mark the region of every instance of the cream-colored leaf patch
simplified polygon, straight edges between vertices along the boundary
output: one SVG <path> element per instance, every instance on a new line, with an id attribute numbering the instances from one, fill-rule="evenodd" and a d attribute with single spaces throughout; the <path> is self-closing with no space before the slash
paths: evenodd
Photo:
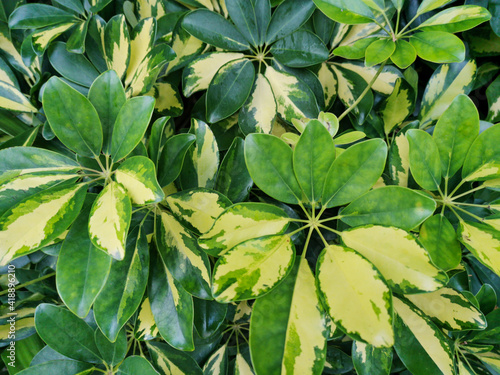
<path id="1" fill-rule="evenodd" d="M 498 231 L 487 225 L 475 223 L 471 223 L 462 221 L 460 225 L 460 229 L 459 233 L 461 241 L 474 255 L 479 260 L 498 275 L 500 275 L 500 236 Z"/>
<path id="2" fill-rule="evenodd" d="M 24 112 L 36 112 L 38 111 L 24 95 L 15 87 L 5 82 L 0 82 L 0 107 L 8 110 Z"/>
<path id="3" fill-rule="evenodd" d="M 38 51 L 45 51 L 50 42 L 76 24 L 72 21 L 71 23 L 67 23 L 51 28 L 46 29 L 32 34 L 32 40 L 33 48 Z"/>
<path id="4" fill-rule="evenodd" d="M 150 303 L 149 298 L 146 298 L 141 305 L 139 309 L 139 313 L 135 325 L 135 337 L 140 340 L 151 340 L 157 337 L 159 333 L 158 329 L 155 322 Z"/>

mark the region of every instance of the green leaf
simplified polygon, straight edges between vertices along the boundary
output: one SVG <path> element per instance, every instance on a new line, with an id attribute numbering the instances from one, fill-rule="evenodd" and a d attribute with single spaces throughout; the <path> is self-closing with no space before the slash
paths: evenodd
<path id="1" fill-rule="evenodd" d="M 212 294 L 217 301 L 224 303 L 257 298 L 269 292 L 289 273 L 294 262 L 295 252 L 293 243 L 288 235 L 278 235 L 276 236 L 267 236 L 249 240 L 241 243 L 222 255 L 214 266 L 212 288 Z"/>
<path id="2" fill-rule="evenodd" d="M 157 257 L 151 265 L 151 274 L 148 286 L 148 294 L 151 302 L 151 309 L 157 329 L 166 342 L 175 348 L 181 350 L 190 351 L 194 350 L 193 333 L 193 320 L 194 316 L 193 297 L 183 289 L 179 282 L 175 280 L 164 264 L 161 258 Z"/>
<path id="3" fill-rule="evenodd" d="M 452 0 L 423 0 L 420 4 L 417 10 L 417 15 L 419 15 L 425 13 L 443 6 L 450 2 Z"/>
<path id="4" fill-rule="evenodd" d="M 166 74 L 180 69 L 187 65 L 200 54 L 206 48 L 206 44 L 201 40 L 193 36 L 181 27 L 181 22 L 178 22 L 175 27 L 173 32 L 171 46 L 176 55 L 176 56 L 169 64 L 166 70 Z"/>
<path id="5" fill-rule="evenodd" d="M 9 17 L 9 27 L 12 29 L 32 29 L 50 26 L 54 26 L 62 23 L 71 22 L 76 22 L 77 18 L 72 14 L 61 9 L 49 5 L 41 4 L 26 4 L 15 9 Z"/>
<path id="6" fill-rule="evenodd" d="M 472 89 L 476 72 L 476 64 L 474 60 L 467 60 L 462 63 L 456 64 L 445 64 L 440 66 L 433 74 L 429 80 L 422 99 L 421 110 L 419 116 L 420 124 L 420 129 L 430 125 L 431 122 L 438 119 L 450 105 L 457 95 L 462 94 L 468 94 Z"/>
<path id="7" fill-rule="evenodd" d="M 228 348 L 227 344 L 222 346 L 209 357 L 203 368 L 203 375 L 222 375 L 227 374 L 228 368 Z"/>
<path id="8" fill-rule="evenodd" d="M 180 176 L 180 181 L 182 189 L 186 189 L 200 187 L 213 188 L 216 181 L 216 176 L 219 164 L 219 148 L 213 132 L 209 126 L 204 122 L 200 120 L 192 119 L 192 126 L 190 130 L 196 137 L 194 145 L 188 150 L 184 164 Z"/>
<path id="9" fill-rule="evenodd" d="M 434 215 L 426 220 L 422 225 L 420 229 L 420 234 L 419 238 L 422 243 L 428 252 L 434 264 L 440 268 L 446 270 L 451 270 L 459 265 L 461 258 L 461 250 L 459 242 L 457 241 L 455 229 L 446 217 L 442 215 Z"/>
<path id="10" fill-rule="evenodd" d="M 275 41 L 295 31 L 307 21 L 315 10 L 315 6 L 311 1 L 305 0 L 285 0 L 275 9 L 266 33 L 266 44 L 269 45 Z"/>
<path id="11" fill-rule="evenodd" d="M 250 327 L 250 350 L 253 364 L 256 374 L 277 375 L 284 371 L 295 374 L 310 374 L 317 375 L 321 374 L 324 366 L 326 350 L 326 324 L 314 282 L 314 277 L 305 259 L 298 260 L 290 273 L 278 286 L 265 296 L 257 300 L 253 306 Z"/>
<path id="12" fill-rule="evenodd" d="M 88 0 L 90 7 L 90 11 L 94 13 L 97 13 L 102 10 L 105 6 L 109 4 L 112 0 Z"/>
<path id="13" fill-rule="evenodd" d="M 267 1 L 255 1 L 233 0 L 228 0 L 226 3 L 227 10 L 236 27 L 245 38 L 248 41 L 254 46 L 260 46 L 263 42 L 264 34 L 269 23 L 271 14 L 270 3 Z"/>
<path id="14" fill-rule="evenodd" d="M 500 121 L 500 79 L 498 76 L 488 87 L 486 90 L 486 94 L 488 101 L 488 106 L 489 110 L 488 115 L 488 120 L 493 123 Z"/>
<path id="15" fill-rule="evenodd" d="M 81 362 L 67 359 L 61 359 L 49 361 L 29 367 L 20 372 L 15 373 L 21 375 L 37 375 L 46 374 L 57 375 L 80 374 L 87 374 L 93 371 L 94 366 L 88 363 Z"/>
<path id="16" fill-rule="evenodd" d="M 498 275 L 500 275 L 500 235 L 499 231 L 486 224 L 461 221 L 460 226 L 458 231 L 459 239 L 467 248 L 479 261 Z"/>
<path id="17" fill-rule="evenodd" d="M 288 73 L 277 70 L 270 66 L 266 68 L 265 75 L 271 86 L 276 101 L 278 114 L 286 121 L 291 122 L 292 119 L 303 118 L 318 118 L 319 110 L 315 97 L 309 86 L 295 76 Z"/>
<path id="18" fill-rule="evenodd" d="M 111 181 L 101 192 L 93 204 L 88 223 L 88 231 L 93 245 L 102 250 L 117 260 L 122 260 L 125 256 L 125 250 L 128 230 L 130 225 L 132 210 L 131 203 L 126 191 L 121 184 Z"/>
<path id="19" fill-rule="evenodd" d="M 390 58 L 392 62 L 396 65 L 401 69 L 405 69 L 411 65 L 416 59 L 417 53 L 414 47 L 408 42 L 404 40 L 400 39 L 401 40 L 396 41 L 396 48 Z"/>
<path id="20" fill-rule="evenodd" d="M 206 97 L 207 119 L 209 123 L 214 123 L 228 117 L 237 111 L 247 99 L 254 82 L 255 72 L 253 65 L 249 59 L 241 59 L 229 62 L 221 67 L 213 78 L 208 88 Z"/>
<path id="21" fill-rule="evenodd" d="M 433 291 L 445 285 L 448 280 L 446 273 L 435 267 L 431 261 L 428 254 L 422 245 L 408 232 L 399 228 L 370 225 L 363 227 L 355 228 L 342 232 L 342 241 L 346 246 L 355 250 L 369 260 L 381 273 L 389 285 L 395 292 L 408 294 Z"/>
<path id="22" fill-rule="evenodd" d="M 93 245 L 90 240 L 88 232 L 86 228 L 88 222 L 90 207 L 88 207 L 78 216 L 66 237 L 57 258 L 56 279 L 57 290 L 59 295 L 65 304 L 71 311 L 82 319 L 87 316 L 94 301 L 104 285 L 109 273 L 111 265 L 111 258 Z"/>
<path id="23" fill-rule="evenodd" d="M 482 167 L 490 163 L 494 164 L 500 162 L 500 148 L 498 142 L 500 138 L 500 126 L 496 125 L 489 128 L 482 132 L 474 141 L 470 147 L 464 162 L 462 170 L 462 177 L 464 178 L 469 177 L 472 173 L 477 171 Z"/>
<path id="24" fill-rule="evenodd" d="M 244 152 L 244 141 L 242 138 L 236 137 L 227 152 L 220 166 L 215 187 L 215 189 L 219 191 L 231 201 L 237 203 L 245 200 L 248 196 L 253 185 L 253 181 L 250 176 L 245 163 Z"/>
<path id="25" fill-rule="evenodd" d="M 216 337 L 217 337 L 216 333 L 219 332 L 222 327 L 227 321 L 225 320 L 228 312 L 228 304 L 218 302 L 214 300 L 204 300 L 195 298 L 194 301 L 194 325 L 197 335 L 202 339 L 210 341 Z"/>
<path id="26" fill-rule="evenodd" d="M 101 74 L 92 84 L 89 91 L 88 98 L 98 113 L 102 125 L 103 135 L 103 150 L 106 154 L 110 152 L 113 127 L 120 110 L 126 101 L 125 92 L 118 76 L 115 71 L 110 70 Z"/>
<path id="27" fill-rule="evenodd" d="M 158 342 L 147 342 L 147 346 L 153 362 L 161 375 L 168 375 L 177 373 L 195 375 L 202 375 L 203 373 L 201 369 L 193 358 L 188 354 L 184 352 L 176 350 L 166 344 Z"/>
<path id="28" fill-rule="evenodd" d="M 5 265 L 11 260 L 30 253 L 48 244 L 61 235 L 77 217 L 86 196 L 87 185 L 79 184 L 68 186 L 63 184 L 62 186 L 55 186 L 49 189 L 43 190 L 25 199 L 13 207 L 8 209 L 0 219 L 0 265 Z"/>
<path id="29" fill-rule="evenodd" d="M 358 143 L 350 147 L 340 154 L 330 167 L 325 180 L 322 202 L 323 206 L 328 207 L 333 207 L 343 205 L 352 201 L 369 190 L 381 176 L 384 168 L 387 152 L 387 146 L 381 139 L 374 139 Z"/>
<path id="30" fill-rule="evenodd" d="M 117 161 L 127 156 L 139 143 L 142 139 L 148 127 L 154 108 L 155 98 L 146 96 L 132 98 L 126 101 L 121 108 L 117 116 L 112 132 L 110 152 L 113 161 Z"/>
<path id="31" fill-rule="evenodd" d="M 471 330 L 480 330 L 486 328 L 486 320 L 483 314 L 464 296 L 453 289 L 444 287 L 434 292 L 410 295 L 406 296 L 413 304 L 434 321 L 448 330 L 454 331 Z"/>
<path id="32" fill-rule="evenodd" d="M 235 246 L 247 240 L 263 236 L 283 233 L 288 226 L 289 219 L 283 210 L 275 206 L 263 203 L 246 202 L 236 204 L 226 209 L 216 220 L 210 230 L 200 236 L 198 242 L 201 248 L 210 255 L 219 256 L 224 254 Z"/>
<path id="33" fill-rule="evenodd" d="M 335 158 L 335 145 L 329 132 L 321 122 L 314 120 L 309 122 L 302 134 L 297 144 L 293 153 L 293 167 L 297 180 L 308 200 L 313 206 L 317 202 L 321 202 L 323 190 L 327 177 L 327 173 Z"/>
<path id="34" fill-rule="evenodd" d="M 149 255 L 147 239 L 144 231 L 141 226 L 137 226 L 132 229 L 127 238 L 126 250 L 124 259 L 120 261 L 113 259 L 110 272 L 104 287 L 98 296 L 94 304 L 94 309 L 95 319 L 99 328 L 102 332 L 111 342 L 115 342 L 122 328 L 137 310 L 140 304 L 146 288 L 149 270 Z"/>
<path id="35" fill-rule="evenodd" d="M 153 367 L 147 359 L 143 357 L 134 355 L 127 357 L 119 367 L 116 373 L 118 375 L 134 375 L 138 374 L 145 375 L 160 375 Z"/>
<path id="36" fill-rule="evenodd" d="M 238 123 L 242 132 L 245 134 L 256 133 L 265 133 L 270 134 L 272 130 L 272 126 L 276 117 L 277 109 L 275 98 L 270 84 L 266 77 L 261 73 L 257 73 L 252 89 L 246 101 L 240 110 L 238 116 Z"/>
<path id="37" fill-rule="evenodd" d="M 60 42 L 51 43 L 48 53 L 49 60 L 54 69 L 65 78 L 80 85 L 87 87 L 91 86 L 93 81 L 98 77 L 99 73 L 86 57 L 80 54 L 72 53 L 67 50 L 67 44 Z"/>
<path id="38" fill-rule="evenodd" d="M 171 195 L 166 198 L 166 202 L 172 213 L 179 221 L 184 226 L 198 235 L 207 232 L 212 226 L 218 216 L 227 208 L 232 205 L 226 196 L 212 190 L 201 188 L 185 190 Z"/>
<path id="39" fill-rule="evenodd" d="M 68 357 L 77 360 L 93 363 L 101 363 L 100 354 L 94 340 L 94 332 L 90 326 L 84 321 L 76 316 L 65 308 L 50 304 L 42 303 L 36 308 L 35 317 L 35 324 L 39 335 L 51 348 Z"/>
<path id="40" fill-rule="evenodd" d="M 277 41 L 272 46 L 270 50 L 276 60 L 285 65 L 291 67 L 305 67 L 321 63 L 328 59 L 329 51 L 318 36 L 309 31 L 302 29 L 300 29 Z"/>
<path id="41" fill-rule="evenodd" d="M 389 375 L 391 369 L 393 356 L 393 352 L 392 348 L 377 348 L 371 345 L 357 341 L 353 341 L 352 352 L 352 360 L 357 374 L 362 375 Z"/>
<path id="42" fill-rule="evenodd" d="M 419 25 L 417 28 L 427 31 L 443 31 L 451 33 L 455 33 L 471 29 L 484 22 L 490 20 L 491 16 L 487 9 L 481 6 L 473 5 L 464 5 L 462 6 L 458 6 L 446 9 L 436 14 Z"/>
<path id="43" fill-rule="evenodd" d="M 96 345 L 102 357 L 107 364 L 112 365 L 116 365 L 122 361 L 125 357 L 127 350 L 127 336 L 125 330 L 126 329 L 122 329 L 119 334 L 116 341 L 113 343 L 109 341 L 99 329 L 95 329 L 95 339 Z"/>
<path id="44" fill-rule="evenodd" d="M 409 149 L 410 167 L 412 175 L 416 182 L 423 188 L 427 190 L 434 191 L 439 190 L 439 186 L 441 181 L 441 162 L 438 148 L 432 136 L 423 130 L 415 129 L 411 129 L 406 132 L 406 136 L 409 142 Z"/>
<path id="45" fill-rule="evenodd" d="M 115 180 L 124 187 L 133 204 L 141 205 L 157 203 L 161 202 L 165 196 L 157 181 L 154 163 L 149 158 L 142 156 L 134 156 L 125 160 L 115 171 Z"/>
<path id="46" fill-rule="evenodd" d="M 105 28 L 104 35 L 104 47 L 106 64 L 108 68 L 114 70 L 120 79 L 122 79 L 126 73 L 130 58 L 130 38 L 124 14 L 118 14 L 110 19 Z"/>
<path id="47" fill-rule="evenodd" d="M 165 187 L 174 181 L 179 175 L 181 171 L 185 156 L 189 148 L 195 141 L 196 137 L 192 134 L 177 134 L 167 140 L 159 157 L 158 170 L 158 181 L 161 187 Z"/>
<path id="48" fill-rule="evenodd" d="M 359 24 L 363 24 L 372 22 L 374 16 L 370 8 L 362 1 L 336 0 L 314 0 L 314 2 L 319 9 L 330 18 L 337 22 L 350 25 Z"/>
<path id="49" fill-rule="evenodd" d="M 85 42 L 87 34 L 89 22 L 91 21 L 89 17 L 87 20 L 79 23 L 75 28 L 72 33 L 67 42 L 67 50 L 72 53 L 79 54 L 83 54 L 85 51 Z"/>
<path id="50" fill-rule="evenodd" d="M 182 27 L 192 35 L 197 38 L 207 43 L 224 50 L 233 51 L 242 51 L 250 49 L 249 45 L 242 34 L 228 21 L 222 16 L 206 9 L 198 9 L 190 13 L 183 18 Z"/>
<path id="51" fill-rule="evenodd" d="M 411 230 L 419 225 L 426 219 L 431 216 L 436 207 L 436 202 L 426 194 L 403 187 L 393 186 L 386 186 L 368 192 L 354 201 L 342 211 L 342 216 L 341 220 L 352 226 L 358 226 L 368 224 L 388 225 L 407 230 Z"/>
<path id="52" fill-rule="evenodd" d="M 101 124 L 97 112 L 88 99 L 77 91 L 56 77 L 52 77 L 48 82 L 45 87 L 43 94 L 43 106 L 45 114 L 53 131 L 63 144 L 81 156 L 92 157 L 99 155 L 102 147 L 103 137 Z"/>
<path id="53" fill-rule="evenodd" d="M 167 212 L 162 212 L 157 226 L 158 232 L 156 239 L 159 252 L 165 264 L 172 275 L 182 286 L 187 292 L 199 298 L 206 299 L 211 299 L 210 286 L 210 264 L 207 256 L 199 247 L 194 237 L 176 220 L 174 216 Z"/>
<path id="54" fill-rule="evenodd" d="M 370 44 L 366 49 L 365 54 L 365 65 L 369 67 L 379 64 L 385 61 L 391 57 L 394 52 L 396 48 L 396 44 L 393 40 L 389 38 L 379 39 Z"/>
<path id="55" fill-rule="evenodd" d="M 249 173 L 256 185 L 263 191 L 270 196 L 285 203 L 296 204 L 302 200 L 302 192 L 298 182 L 293 172 L 293 153 L 291 148 L 282 140 L 272 135 L 262 134 L 249 134 L 245 141 L 245 159 Z"/>
<path id="56" fill-rule="evenodd" d="M 415 49 L 417 53 L 422 59 L 437 63 L 445 63 L 462 62 L 465 58 L 465 47 L 462 41 L 456 36 L 450 33 L 439 31 L 424 31 L 410 36 L 409 41 Z"/>
<path id="57" fill-rule="evenodd" d="M 412 87 L 405 79 L 398 79 L 392 93 L 388 98 L 384 99 L 380 105 L 379 110 L 384 126 L 384 130 L 385 134 L 389 134 L 395 127 L 399 125 L 413 112 L 415 104 L 416 96 L 415 90 Z"/>
<path id="58" fill-rule="evenodd" d="M 354 251 L 350 249 L 335 245 L 330 245 L 323 250 L 318 259 L 317 266 L 317 285 L 322 301 L 334 323 L 350 336 L 357 340 L 365 342 L 377 347 L 391 347 L 394 343 L 394 336 L 392 326 L 392 297 L 389 287 L 380 273 L 369 261 Z"/>
<path id="59" fill-rule="evenodd" d="M 434 130 L 433 137 L 438 147 L 442 165 L 442 172 L 444 177 L 451 177 L 459 170 L 463 163 L 470 147 L 479 133 L 479 114 L 474 104 L 470 98 L 460 93 L 453 101 L 439 119 Z"/>
<path id="60" fill-rule="evenodd" d="M 397 313 L 395 320 L 395 331 L 396 337 L 395 348 L 398 355 L 404 364 L 412 374 L 419 375 L 451 375 L 455 374 L 453 362 L 452 349 L 447 337 L 424 314 L 410 303 L 400 298 L 393 298 L 394 308 Z"/>

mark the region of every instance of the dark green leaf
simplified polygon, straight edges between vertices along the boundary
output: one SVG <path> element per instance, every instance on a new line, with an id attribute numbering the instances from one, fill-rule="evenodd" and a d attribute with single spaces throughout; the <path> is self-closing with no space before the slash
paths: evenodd
<path id="1" fill-rule="evenodd" d="M 219 329 L 224 322 L 228 309 L 228 304 L 211 301 L 203 300 L 195 298 L 194 301 L 194 323 L 196 330 L 200 337 L 204 338 L 208 338 L 214 335 Z"/>
<path id="2" fill-rule="evenodd" d="M 36 365 L 30 367 L 16 374 L 23 375 L 43 375 L 47 374 L 54 375 L 85 374 L 89 373 L 93 367 L 91 364 L 67 359 L 57 360 L 49 361 Z"/>
<path id="3" fill-rule="evenodd" d="M 67 22 L 76 22 L 77 18 L 72 14 L 61 9 L 49 5 L 41 4 L 28 4 L 19 7 L 9 16 L 9 27 L 13 29 L 28 29 L 45 27 Z"/>
<path id="4" fill-rule="evenodd" d="M 127 350 L 127 337 L 125 329 L 122 329 L 118 335 L 117 339 L 114 343 L 110 342 L 98 328 L 95 332 L 95 340 L 96 344 L 101 356 L 108 365 L 114 366 L 121 362 L 125 357 Z"/>
<path id="5" fill-rule="evenodd" d="M 278 61 L 287 66 L 294 67 L 305 67 L 321 63 L 327 60 L 329 54 L 328 50 L 319 37 L 307 30 L 300 29 L 274 43 L 270 50 L 273 55 Z"/>
<path id="6" fill-rule="evenodd" d="M 116 373 L 118 375 L 139 375 L 137 374 L 146 375 L 157 375 L 159 374 L 153 367 L 146 358 L 139 356 L 133 356 L 127 357 L 119 367 Z"/>
<path id="7" fill-rule="evenodd" d="M 314 3 L 309 0 L 284 0 L 274 12 L 267 30 L 266 39 L 266 44 L 270 44 L 279 39 L 291 33 L 296 30 L 306 22 L 311 16 L 315 9 Z"/>
<path id="8" fill-rule="evenodd" d="M 269 2 L 260 0 L 227 0 L 226 5 L 229 15 L 237 28 L 246 39 L 249 42 L 254 46 L 259 46 L 263 41 L 263 35 L 267 28 L 270 18 L 271 11 Z"/>
<path id="9" fill-rule="evenodd" d="M 178 368 L 181 374 L 198 375 L 202 375 L 203 373 L 201 369 L 193 358 L 189 354 L 175 349 L 166 344 L 152 341 L 146 343 L 153 362 L 162 375 L 168 375 L 172 373 L 171 369 Z"/>
<path id="10" fill-rule="evenodd" d="M 161 187 L 165 187 L 174 181 L 180 174 L 186 153 L 189 148 L 194 142 L 196 137 L 192 134 L 177 134 L 167 140 L 159 158 L 158 175 L 158 180 Z"/>
<path id="11" fill-rule="evenodd" d="M 98 77 L 99 73 L 87 59 L 85 56 L 69 52 L 66 48 L 66 43 L 60 42 L 56 42 L 49 47 L 48 54 L 49 60 L 54 69 L 64 77 L 69 80 L 83 86 L 90 87 L 93 81 Z"/>
<path id="12" fill-rule="evenodd" d="M 67 50 L 72 53 L 81 54 L 85 52 L 85 42 L 86 38 L 90 19 L 86 19 L 88 20 L 82 22 L 75 27 L 72 34 L 68 40 L 67 45 Z"/>

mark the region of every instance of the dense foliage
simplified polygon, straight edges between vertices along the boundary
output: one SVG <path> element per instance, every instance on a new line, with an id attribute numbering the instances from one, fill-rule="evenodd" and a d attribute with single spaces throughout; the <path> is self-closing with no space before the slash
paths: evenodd
<path id="1" fill-rule="evenodd" d="M 496 0 L 69 0 L 0 2 L 0 348 L 4 374 L 40 375 L 107 374 L 215 375 L 336 374 L 381 375 L 500 374 L 500 184 L 500 119 L 500 3 Z"/>

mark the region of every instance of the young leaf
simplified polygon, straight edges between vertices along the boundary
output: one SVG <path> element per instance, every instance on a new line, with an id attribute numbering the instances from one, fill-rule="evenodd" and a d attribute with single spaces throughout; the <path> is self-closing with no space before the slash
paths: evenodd
<path id="1" fill-rule="evenodd" d="M 420 4 L 417 10 L 417 15 L 419 15 L 425 13 L 443 6 L 450 2 L 452 0 L 423 0 Z"/>
<path id="2" fill-rule="evenodd" d="M 124 14 L 120 14 L 111 18 L 105 27 L 104 36 L 104 46 L 106 63 L 108 68 L 114 70 L 120 79 L 122 79 L 126 73 L 130 58 L 130 38 Z"/>
<path id="3" fill-rule="evenodd" d="M 63 185 L 44 190 L 27 198 L 5 212 L 0 219 L 0 265 L 5 265 L 13 259 L 31 253 L 48 244 L 62 234 L 76 218 L 83 204 L 86 195 L 87 185 L 83 184 L 70 185 L 72 186 Z"/>
<path id="4" fill-rule="evenodd" d="M 126 190 L 119 183 L 112 181 L 103 189 L 93 204 L 88 223 L 88 230 L 92 243 L 98 248 L 104 251 L 117 260 L 122 260 L 125 256 L 125 248 L 128 231 L 130 224 L 132 209 L 130 199 L 127 195 Z"/>
<path id="5" fill-rule="evenodd" d="M 308 123 L 297 144 L 293 153 L 293 168 L 299 184 L 307 198 L 312 205 L 321 202 L 323 190 L 327 177 L 327 173 L 335 158 L 335 144 L 329 132 L 321 122 L 314 120 Z"/>
<path id="6" fill-rule="evenodd" d="M 154 164 L 150 159 L 143 156 L 134 156 L 129 158 L 118 167 L 115 172 L 115 180 L 124 187 L 133 204 L 141 205 L 157 203 L 161 202 L 164 198 L 164 194 L 156 179 L 156 173 Z"/>
<path id="7" fill-rule="evenodd" d="M 317 284 L 320 295 L 334 323 L 350 336 L 358 340 L 369 343 L 375 347 L 391 347 L 394 343 L 394 336 L 392 328 L 392 297 L 388 286 L 379 271 L 367 260 L 354 251 L 350 249 L 335 245 L 330 245 L 323 250 L 318 259 L 317 268 Z"/>
<path id="8" fill-rule="evenodd" d="M 347 230 L 342 233 L 342 240 L 346 246 L 355 250 L 368 259 L 381 273 L 389 285 L 395 292 L 408 294 L 433 291 L 445 285 L 448 280 L 446 273 L 435 267 L 431 261 L 426 251 L 422 246 L 411 234 L 404 230 L 396 228 L 372 225 Z"/>
<path id="9" fill-rule="evenodd" d="M 237 111 L 247 99 L 254 82 L 255 72 L 253 65 L 250 60 L 246 59 L 237 60 L 231 61 L 221 67 L 213 78 L 208 88 L 206 97 L 207 119 L 208 123 L 214 123 L 228 117 Z"/>
<path id="10" fill-rule="evenodd" d="M 412 175 L 417 183 L 423 188 L 427 190 L 434 191 L 439 190 L 439 186 L 441 181 L 441 162 L 438 148 L 432 136 L 423 130 L 415 129 L 411 129 L 406 132 L 406 136 L 409 142 L 409 149 L 410 167 Z"/>
<path id="11" fill-rule="evenodd" d="M 327 207 L 333 207 L 342 205 L 350 202 L 362 195 L 372 187 L 382 174 L 385 164 L 387 149 L 386 143 L 379 139 L 373 139 L 353 145 L 346 150 L 334 161 L 329 170 L 325 180 L 322 201 L 323 205 Z"/>
<path id="12" fill-rule="evenodd" d="M 132 98 L 126 101 L 121 108 L 116 119 L 113 129 L 111 141 L 110 153 L 113 161 L 117 161 L 125 157 L 136 147 L 143 137 L 148 127 L 154 108 L 154 98 L 146 96 Z"/>
<path id="13" fill-rule="evenodd" d="M 159 232 L 156 238 L 159 252 L 165 264 L 172 275 L 182 286 L 189 293 L 199 298 L 206 299 L 211 299 L 210 286 L 210 265 L 207 255 L 201 251 L 195 239 L 170 213 L 162 212 L 158 224 Z"/>
<path id="14" fill-rule="evenodd" d="M 198 235 L 207 232 L 212 226 L 219 215 L 227 208 L 232 205 L 231 201 L 225 196 L 215 191 L 202 188 L 186 190 L 168 196 L 165 201 L 172 213 L 184 226 Z"/>
<path id="15" fill-rule="evenodd" d="M 330 18 L 337 22 L 351 25 L 360 24 L 364 24 L 372 22 L 374 16 L 370 8 L 365 3 L 360 1 L 336 0 L 314 0 L 314 2 L 319 9 Z"/>
<path id="16" fill-rule="evenodd" d="M 88 97 L 98 114 L 101 122 L 103 134 L 103 152 L 109 154 L 111 146 L 112 133 L 115 122 L 120 110 L 126 101 L 125 92 L 118 76 L 115 71 L 110 70 L 101 74 L 92 84 L 89 91 Z"/>
<path id="17" fill-rule="evenodd" d="M 53 131 L 60 140 L 69 148 L 81 156 L 92 157 L 99 155 L 102 147 L 103 139 L 101 124 L 97 112 L 88 99 L 77 91 L 56 77 L 52 77 L 48 82 L 45 87 L 43 94 L 43 107 L 47 118 Z"/>
<path id="18" fill-rule="evenodd" d="M 293 153 L 291 148 L 282 140 L 272 135 L 262 134 L 251 134 L 247 136 L 245 143 L 245 158 L 249 173 L 256 185 L 267 194 L 274 198 L 286 203 L 295 204 L 302 200 L 302 192 L 297 180 L 293 172 Z"/>
<path id="19" fill-rule="evenodd" d="M 457 6 L 446 9 L 436 14 L 419 25 L 417 28 L 427 31 L 442 31 L 451 33 L 455 33 L 467 30 L 473 28 L 478 25 L 491 19 L 491 15 L 486 8 L 476 5 L 464 5 L 462 6 Z"/>
<path id="20" fill-rule="evenodd" d="M 415 49 L 417 53 L 422 59 L 437 63 L 445 63 L 462 62 L 465 58 L 465 47 L 462 41 L 456 36 L 450 33 L 439 31 L 425 31 L 414 34 L 410 37 L 409 41 Z"/>
<path id="21" fill-rule="evenodd" d="M 369 67 L 379 64 L 385 61 L 391 57 L 394 52 L 396 48 L 396 44 L 393 40 L 389 38 L 383 39 L 378 39 L 372 43 L 366 48 L 365 55 L 365 65 Z"/>
<path id="22" fill-rule="evenodd" d="M 39 335 L 51 348 L 68 357 L 77 360 L 93 363 L 101 363 L 102 359 L 94 341 L 94 332 L 90 326 L 84 321 L 76 316 L 65 308 L 50 304 L 42 303 L 37 308 L 35 314 L 35 324 Z"/>
<path id="23" fill-rule="evenodd" d="M 136 311 L 140 304 L 146 288 L 149 270 L 149 255 L 147 239 L 142 227 L 137 226 L 128 234 L 125 256 L 123 260 L 113 260 L 108 278 L 104 287 L 94 303 L 94 310 L 95 318 L 100 330 L 111 342 L 115 342 L 122 328 Z"/>
<path id="24" fill-rule="evenodd" d="M 410 189 L 396 186 L 386 186 L 368 192 L 354 201 L 342 211 L 342 216 L 341 220 L 352 226 L 357 226 L 369 224 L 373 224 L 393 226 L 407 230 L 411 230 L 419 225 L 426 219 L 431 216 L 437 205 L 435 201 L 427 195 Z"/>
<path id="25" fill-rule="evenodd" d="M 434 292 L 410 295 L 406 296 L 411 302 L 429 317 L 441 325 L 448 330 L 478 330 L 486 328 L 486 320 L 483 314 L 463 295 L 451 288 L 442 288 Z"/>
<path id="26" fill-rule="evenodd" d="M 74 314 L 83 319 L 87 316 L 93 303 L 106 282 L 111 266 L 111 258 L 93 245 L 89 237 L 89 233 L 86 229 L 90 211 L 90 207 L 88 207 L 78 216 L 66 237 L 61 248 L 57 261 L 56 276 L 56 282 L 58 293 L 63 301 Z"/>
<path id="27" fill-rule="evenodd" d="M 289 373 L 318 375 L 322 373 L 326 351 L 326 323 L 317 294 L 313 275 L 306 260 L 297 260 L 291 272 L 278 286 L 265 296 L 257 300 L 253 306 L 250 327 L 250 348 L 254 369 L 257 374 L 277 375 L 285 371 Z"/>
<path id="28" fill-rule="evenodd" d="M 390 58 L 392 62 L 396 65 L 401 69 L 405 69 L 411 65 L 416 59 L 417 54 L 415 48 L 408 42 L 402 39 L 396 41 L 396 48 Z"/>
<path id="29" fill-rule="evenodd" d="M 212 294 L 217 301 L 224 303 L 257 298 L 265 294 L 271 290 L 287 275 L 294 263 L 295 252 L 293 243 L 288 235 L 279 235 L 275 236 L 267 236 L 249 240 L 241 243 L 222 255 L 214 266 L 212 288 Z"/>
<path id="30" fill-rule="evenodd" d="M 201 248 L 206 252 L 214 256 L 218 256 L 223 254 L 238 244 L 249 239 L 257 238 L 263 236 L 283 233 L 286 229 L 289 223 L 289 219 L 283 210 L 273 205 L 262 203 L 247 202 L 233 205 L 225 210 L 217 219 L 210 230 L 200 236 L 198 242 Z"/>

